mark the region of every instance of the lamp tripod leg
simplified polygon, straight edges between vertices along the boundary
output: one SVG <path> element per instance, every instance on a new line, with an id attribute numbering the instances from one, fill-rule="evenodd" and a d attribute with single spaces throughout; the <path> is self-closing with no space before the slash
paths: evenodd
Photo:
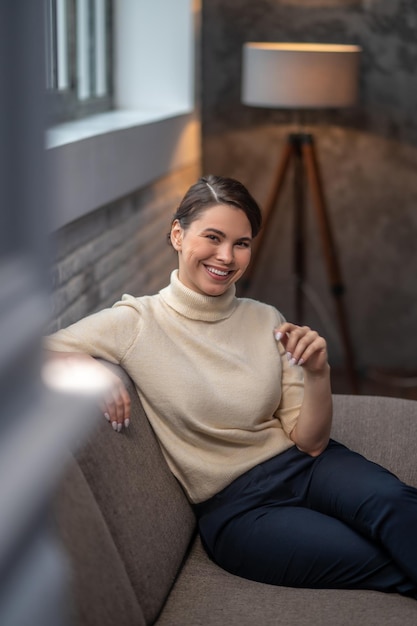
<path id="1" fill-rule="evenodd" d="M 290 137 L 288 137 L 276 171 L 273 183 L 270 193 L 264 206 L 263 219 L 263 225 L 261 230 L 254 242 L 250 264 L 246 271 L 242 285 L 244 292 L 249 288 L 261 249 L 266 234 L 273 214 L 273 210 L 276 205 L 286 177 L 294 150 L 294 146 Z"/>
<path id="2" fill-rule="evenodd" d="M 305 238 L 305 168 L 302 150 L 302 134 L 291 134 L 291 140 L 294 146 L 293 157 L 294 162 L 293 181 L 294 213 L 293 236 L 293 263 L 295 278 L 295 323 L 299 325 L 303 325 L 304 315 L 304 301 L 303 288 L 306 276 L 306 268 L 305 251 L 306 247 Z"/>
<path id="3" fill-rule="evenodd" d="M 278 198 L 281 192 L 282 188 L 294 151 L 294 143 L 290 134 L 286 139 L 286 143 L 279 162 L 278 165 L 272 187 L 264 208 L 264 223 L 266 224 L 270 218 L 274 208 L 277 204 Z"/>
<path id="4" fill-rule="evenodd" d="M 314 141 L 312 135 L 305 135 L 302 147 L 302 154 L 306 169 L 307 178 L 312 195 L 313 203 L 319 228 L 323 251 L 328 274 L 331 292 L 334 299 L 341 337 L 344 350 L 346 367 L 351 387 L 353 393 L 358 393 L 358 381 L 354 361 L 354 356 L 343 299 L 344 288 L 337 256 L 336 247 L 325 202 L 324 193 Z"/>

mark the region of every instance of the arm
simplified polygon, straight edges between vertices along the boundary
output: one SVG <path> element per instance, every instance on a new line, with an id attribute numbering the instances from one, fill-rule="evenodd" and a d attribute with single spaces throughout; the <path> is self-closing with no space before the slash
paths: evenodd
<path id="1" fill-rule="evenodd" d="M 45 352 L 48 363 L 56 373 L 61 380 L 66 378 L 70 380 L 76 377 L 91 377 L 100 382 L 100 388 L 104 389 L 100 399 L 100 407 L 107 420 L 111 423 L 114 430 L 118 432 L 122 430 L 123 425 L 128 428 L 130 420 L 130 409 L 131 401 L 128 393 L 120 378 L 111 371 L 96 359 L 88 354 L 76 352 L 63 352 L 47 350 Z"/>
<path id="2" fill-rule="evenodd" d="M 290 323 L 285 323 L 275 330 L 276 339 L 282 342 L 291 365 L 297 365 L 302 367 L 304 371 L 304 395 L 297 422 L 290 435 L 291 438 L 299 449 L 313 456 L 319 455 L 326 447 L 329 441 L 332 417 L 332 400 L 330 380 L 330 368 L 327 358 L 327 346 L 325 340 L 307 326 L 300 327 Z"/>
<path id="3" fill-rule="evenodd" d="M 123 358 L 139 331 L 140 317 L 136 308 L 129 305 L 130 300 L 126 300 L 127 306 L 120 302 L 110 309 L 105 309 L 82 319 L 65 329 L 60 330 L 44 339 L 44 346 L 47 352 L 48 360 L 54 364 L 55 373 L 63 376 L 74 377 L 84 370 L 89 374 L 100 379 L 105 389 L 100 405 L 105 416 L 119 433 L 123 426 L 128 426 L 130 417 L 130 398 L 120 379 L 95 358 L 100 358 L 113 363 L 123 365 Z"/>

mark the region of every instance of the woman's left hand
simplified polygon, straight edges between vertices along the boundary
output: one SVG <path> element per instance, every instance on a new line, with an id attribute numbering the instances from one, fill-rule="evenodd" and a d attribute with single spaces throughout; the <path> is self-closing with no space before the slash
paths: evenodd
<path id="1" fill-rule="evenodd" d="M 330 367 L 328 363 L 327 346 L 325 339 L 307 326 L 299 326 L 286 322 L 274 330 L 275 338 L 281 342 L 286 352 L 290 365 L 301 365 L 304 371 L 303 399 L 296 423 L 290 434 L 290 438 L 300 450 L 312 456 L 318 456 L 328 445 L 332 420 L 332 399 L 330 379 Z"/>
<path id="2" fill-rule="evenodd" d="M 274 330 L 274 334 L 277 341 L 281 341 L 286 351 L 288 359 L 291 365 L 301 365 L 305 371 L 313 375 L 319 375 L 328 371 L 328 361 L 327 344 L 324 338 L 307 326 L 299 326 L 286 322 Z"/>

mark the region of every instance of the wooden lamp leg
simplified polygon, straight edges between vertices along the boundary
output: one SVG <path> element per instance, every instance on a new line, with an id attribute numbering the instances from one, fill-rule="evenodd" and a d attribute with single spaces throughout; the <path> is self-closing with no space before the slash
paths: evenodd
<path id="1" fill-rule="evenodd" d="M 246 291 L 250 286 L 253 274 L 265 236 L 273 214 L 273 209 L 277 204 L 290 164 L 293 154 L 294 146 L 290 136 L 287 139 L 283 152 L 279 161 L 270 193 L 264 207 L 263 218 L 263 227 L 254 241 L 251 260 L 250 264 L 246 271 L 242 284 L 243 290 Z"/>
<path id="2" fill-rule="evenodd" d="M 302 145 L 300 139 L 303 136 L 299 134 L 294 134 L 290 136 L 294 147 L 294 167 L 293 186 L 294 208 L 293 239 L 293 264 L 296 284 L 295 285 L 295 323 L 299 325 L 303 325 L 304 315 L 304 300 L 303 287 L 306 275 L 306 257 L 305 252 L 306 248 L 305 227 L 305 168 L 302 150 Z"/>
<path id="3" fill-rule="evenodd" d="M 346 367 L 353 393 L 358 393 L 358 382 L 354 362 L 354 355 L 343 300 L 344 286 L 338 261 L 335 243 L 326 206 L 322 182 L 314 142 L 312 135 L 304 135 L 302 146 L 302 153 L 306 168 L 307 179 L 311 190 L 313 202 L 315 209 L 330 286 L 331 292 L 334 298 L 336 310 L 345 356 Z"/>

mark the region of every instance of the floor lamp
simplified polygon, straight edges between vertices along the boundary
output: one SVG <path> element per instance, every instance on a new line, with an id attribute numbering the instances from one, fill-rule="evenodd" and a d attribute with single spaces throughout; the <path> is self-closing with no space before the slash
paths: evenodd
<path id="1" fill-rule="evenodd" d="M 252 106 L 289 109 L 294 111 L 329 108 L 333 109 L 352 106 L 357 98 L 358 73 L 360 50 L 359 46 L 345 45 L 285 43 L 260 43 L 248 42 L 243 46 L 242 80 L 242 103 Z M 345 359 L 346 368 L 352 391 L 357 394 L 358 386 L 353 349 L 343 299 L 344 287 L 339 264 L 336 246 L 326 205 L 323 184 L 313 135 L 305 132 L 296 132 L 289 135 L 278 165 L 272 187 L 264 209 L 264 226 L 259 236 L 248 272 L 246 285 L 250 284 L 251 277 L 260 251 L 263 238 L 268 231 L 272 215 L 284 183 L 292 165 L 294 173 L 294 269 L 296 277 L 296 299 L 295 306 L 297 323 L 303 323 L 303 287 L 305 280 L 305 189 L 309 188 L 317 222 L 331 291 L 334 300 Z"/>

